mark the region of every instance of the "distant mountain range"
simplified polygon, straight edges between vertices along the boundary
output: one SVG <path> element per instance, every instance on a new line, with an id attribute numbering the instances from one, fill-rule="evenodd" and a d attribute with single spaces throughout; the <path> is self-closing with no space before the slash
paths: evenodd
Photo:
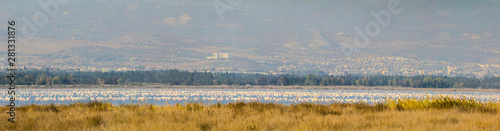
<path id="1" fill-rule="evenodd" d="M 413 59 L 417 61 L 439 61 L 454 64 L 471 63 L 500 65 L 500 34 L 499 30 L 500 4 L 499 0 L 468 1 L 400 0 L 401 13 L 391 15 L 391 20 L 386 27 L 380 26 L 380 33 L 370 38 L 370 44 L 365 47 L 355 47 L 352 39 L 356 37 L 355 26 L 365 31 L 365 26 L 377 21 L 369 11 L 377 12 L 388 9 L 387 4 L 392 1 L 338 0 L 334 1 L 286 0 L 242 0 L 240 4 L 229 3 L 225 0 L 208 1 L 194 0 L 171 1 L 153 0 L 77 0 L 58 7 L 57 14 L 49 19 L 44 27 L 36 27 L 40 32 L 23 40 L 19 47 L 21 60 L 20 65 L 30 65 L 36 67 L 52 67 L 81 68 L 88 66 L 99 68 L 126 68 L 131 69 L 142 67 L 195 69 L 228 68 L 234 70 L 262 71 L 266 72 L 290 64 L 308 69 L 318 66 L 326 68 L 332 68 L 322 63 L 335 59 L 367 57 L 399 57 Z M 11 19 L 29 18 L 37 12 L 43 11 L 43 7 L 28 1 L 2 1 L 0 20 L 5 21 Z M 207 60 L 206 57 L 217 52 L 231 53 L 231 58 L 227 60 Z M 345 55 L 345 46 L 350 46 L 359 51 Z M 234 9 L 217 14 L 214 4 L 223 9 Z M 27 23 L 20 23 L 19 28 Z M 224 17 L 223 21 L 218 14 Z"/>

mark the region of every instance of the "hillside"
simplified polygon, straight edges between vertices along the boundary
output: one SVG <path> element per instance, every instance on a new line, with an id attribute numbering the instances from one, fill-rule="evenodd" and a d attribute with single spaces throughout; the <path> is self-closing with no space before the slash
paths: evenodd
<path id="1" fill-rule="evenodd" d="M 500 61 L 500 34 L 498 30 L 500 1 L 494 0 L 468 2 L 447 0 L 438 2 L 430 0 L 418 1 L 401 1 L 402 12 L 391 16 L 391 20 L 387 27 L 382 27 L 379 34 L 371 38 L 369 46 L 354 48 L 360 51 L 346 55 L 343 51 L 343 47 L 354 45 L 352 39 L 356 36 L 355 27 L 363 29 L 368 22 L 377 20 L 369 13 L 373 11 L 387 10 L 387 1 L 363 1 L 359 0 L 321 1 L 292 0 L 264 1 L 244 1 L 237 5 L 229 5 L 235 10 L 223 12 L 224 20 L 220 19 L 214 6 L 214 1 L 206 1 L 186 0 L 182 1 L 136 0 L 119 1 L 115 0 L 77 0 L 61 6 L 57 14 L 50 18 L 46 26 L 38 27 L 39 32 L 32 36 L 21 36 L 19 47 L 19 65 L 31 68 L 56 68 L 90 70 L 149 69 L 167 69 L 208 70 L 246 72 L 296 72 L 316 70 L 337 74 L 346 72 L 364 74 L 398 74 L 407 75 L 430 74 L 483 76 L 488 75 L 499 75 Z M 33 16 L 35 12 L 43 10 L 38 5 L 27 2 L 16 2 L 21 8 L 2 6 L 0 20 Z M 229 59 L 206 59 L 213 53 L 229 53 Z M 0 53 L 7 53 L 2 49 Z"/>

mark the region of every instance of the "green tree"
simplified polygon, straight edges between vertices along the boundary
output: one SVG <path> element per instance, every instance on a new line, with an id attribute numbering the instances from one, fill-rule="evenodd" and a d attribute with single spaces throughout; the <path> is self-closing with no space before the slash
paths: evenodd
<path id="1" fill-rule="evenodd" d="M 329 77 L 325 77 L 321 80 L 320 85 L 323 86 L 328 86 L 330 83 L 330 78 Z"/>
<path id="2" fill-rule="evenodd" d="M 316 85 L 316 79 L 314 75 L 315 74 L 308 74 L 306 78 L 305 85 Z"/>
<path id="3" fill-rule="evenodd" d="M 47 76 L 45 80 L 46 82 L 45 81 L 46 85 L 51 85 L 52 83 L 53 78 L 51 76 Z"/>
<path id="4" fill-rule="evenodd" d="M 282 86 L 288 85 L 288 78 L 284 75 L 282 76 L 278 79 L 278 83 Z"/>
<path id="5" fill-rule="evenodd" d="M 435 87 L 438 88 L 444 87 L 444 82 L 443 78 L 439 77 L 435 79 L 434 82 Z"/>
<path id="6" fill-rule="evenodd" d="M 433 84 L 433 79 L 429 76 L 428 76 L 424 78 L 423 82 L 423 86 L 426 87 L 431 87 L 435 84 Z"/>
<path id="7" fill-rule="evenodd" d="M 260 77 L 255 80 L 255 81 L 257 85 L 266 85 L 267 83 L 267 81 L 265 77 L 263 76 Z"/>
<path id="8" fill-rule="evenodd" d="M 46 80 L 46 76 L 47 77 L 45 73 L 40 74 L 42 75 L 37 76 L 35 83 L 37 85 L 46 85 L 47 84 Z"/>
<path id="9" fill-rule="evenodd" d="M 357 86 L 362 85 L 362 81 L 363 80 L 359 79 L 355 81 L 356 85 L 359 85 Z"/>
<path id="10" fill-rule="evenodd" d="M 124 85 L 124 82 L 122 78 L 118 78 L 120 79 L 117 79 L 117 83 L 120 85 Z"/>
<path id="11" fill-rule="evenodd" d="M 366 77 L 364 77 L 361 82 L 363 84 L 361 85 L 368 86 L 373 86 L 373 83 L 370 78 Z"/>
<path id="12" fill-rule="evenodd" d="M 412 78 L 411 80 L 410 78 L 410 85 L 411 87 L 415 87 L 416 84 L 415 83 Z"/>
<path id="13" fill-rule="evenodd" d="M 183 84 L 186 85 L 192 85 L 194 80 L 191 76 L 188 76 L 188 77 Z"/>
<path id="14" fill-rule="evenodd" d="M 52 84 L 54 85 L 58 85 L 62 84 L 62 80 L 60 75 L 55 76 L 52 80 Z"/>
<path id="15" fill-rule="evenodd" d="M 394 87 L 399 86 L 398 81 L 399 81 L 397 77 L 393 79 L 392 83 L 391 83 Z"/>

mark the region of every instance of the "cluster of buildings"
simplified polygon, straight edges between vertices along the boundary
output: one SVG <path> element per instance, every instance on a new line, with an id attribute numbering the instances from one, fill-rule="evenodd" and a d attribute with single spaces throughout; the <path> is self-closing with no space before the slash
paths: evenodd
<path id="1" fill-rule="evenodd" d="M 212 56 L 206 57 L 206 58 L 210 60 L 211 59 L 229 59 L 229 53 L 213 53 Z"/>
<path id="2" fill-rule="evenodd" d="M 349 58 L 335 59 L 320 61 L 311 61 L 307 63 L 299 62 L 293 64 L 290 62 L 283 66 L 277 68 L 276 71 L 305 70 L 314 70 L 327 72 L 331 75 L 342 75 L 348 72 L 351 74 L 370 74 L 393 75 L 408 75 L 412 76 L 417 75 L 435 75 L 458 76 L 476 76 L 480 77 L 487 76 L 500 76 L 500 65 L 488 64 L 466 63 L 458 64 L 450 62 L 436 61 L 422 61 L 400 57 L 359 57 L 355 58 Z"/>
<path id="3" fill-rule="evenodd" d="M 275 60 L 256 60 L 254 65 L 251 66 L 247 64 L 241 67 L 237 64 L 229 64 L 225 62 L 220 62 L 214 61 L 215 63 L 211 65 L 206 65 L 207 60 L 230 59 L 230 53 L 213 53 L 208 57 L 199 57 L 195 58 L 182 56 L 182 57 L 170 55 L 165 57 L 144 58 L 138 59 L 134 58 L 118 59 L 122 63 L 106 63 L 105 60 L 79 59 L 75 57 L 65 58 L 66 61 L 40 61 L 46 63 L 27 63 L 27 61 L 38 61 L 38 57 L 26 57 L 26 61 L 20 61 L 20 65 L 28 69 L 59 69 L 79 71 L 118 71 L 141 70 L 175 69 L 184 70 L 198 70 L 209 69 L 212 71 L 226 71 L 240 73 L 257 72 L 274 74 L 289 73 L 293 73 L 299 71 L 321 71 L 331 75 L 360 74 L 402 75 L 435 75 L 458 76 L 475 76 L 479 77 L 488 76 L 500 76 L 500 65 L 490 64 L 466 63 L 456 63 L 440 61 L 424 61 L 399 57 L 375 57 L 367 56 L 336 59 L 328 59 L 327 56 L 319 58 L 308 55 L 290 56 L 283 58 L 279 61 Z M 200 64 L 192 64 L 197 61 Z M 0 69 L 6 67 L 0 65 Z M 252 71 L 247 69 L 252 67 Z"/>

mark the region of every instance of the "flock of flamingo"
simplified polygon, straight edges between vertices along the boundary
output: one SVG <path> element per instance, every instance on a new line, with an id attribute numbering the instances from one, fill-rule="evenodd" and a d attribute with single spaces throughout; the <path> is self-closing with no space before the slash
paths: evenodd
<path id="1" fill-rule="evenodd" d="M 219 103 L 235 102 L 242 101 L 246 102 L 257 101 L 269 103 L 277 103 L 288 104 L 309 102 L 310 103 L 346 103 L 365 102 L 371 104 L 383 102 L 388 98 L 398 99 L 401 98 L 424 98 L 428 96 L 444 95 L 454 97 L 461 97 L 474 98 L 479 101 L 500 101 L 500 93 L 474 92 L 441 92 L 419 91 L 370 91 L 348 90 L 256 90 L 234 89 L 18 89 L 16 92 L 16 101 L 22 105 L 29 104 L 62 104 L 79 102 L 98 101 L 103 101 L 110 102 L 114 104 L 135 103 L 139 102 L 163 105 L 167 103 L 170 104 L 190 102 Z M 5 93 L 0 95 L 0 101 L 6 103 L 10 100 L 10 96 Z"/>

